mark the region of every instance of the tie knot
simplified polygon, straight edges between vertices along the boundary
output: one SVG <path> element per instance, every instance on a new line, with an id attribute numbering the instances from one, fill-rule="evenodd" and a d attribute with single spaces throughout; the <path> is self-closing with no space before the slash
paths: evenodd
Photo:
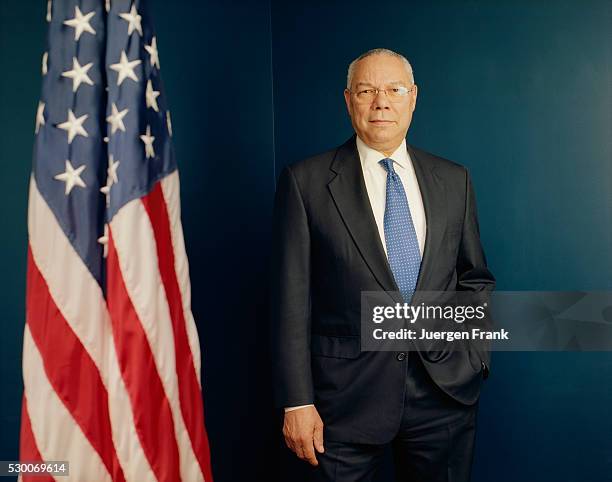
<path id="1" fill-rule="evenodd" d="M 379 163 L 384 167 L 387 172 L 391 174 L 395 174 L 394 168 L 393 165 L 393 159 L 389 158 L 385 158 L 379 161 Z"/>

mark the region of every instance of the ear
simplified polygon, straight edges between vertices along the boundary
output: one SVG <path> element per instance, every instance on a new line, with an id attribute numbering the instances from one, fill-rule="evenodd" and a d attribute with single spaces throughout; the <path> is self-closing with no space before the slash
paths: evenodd
<path id="1" fill-rule="evenodd" d="M 344 93 L 344 97 L 348 113 L 349 113 L 349 116 L 351 116 L 351 94 L 349 90 L 345 88 Z"/>

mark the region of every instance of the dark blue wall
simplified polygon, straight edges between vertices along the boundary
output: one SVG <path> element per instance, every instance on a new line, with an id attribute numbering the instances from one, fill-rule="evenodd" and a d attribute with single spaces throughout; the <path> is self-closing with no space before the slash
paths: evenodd
<path id="1" fill-rule="evenodd" d="M 272 0 L 275 127 L 277 173 L 283 165 L 339 144 L 352 133 L 342 95 L 349 61 L 373 47 L 387 47 L 403 53 L 411 60 L 420 90 L 409 139 L 411 143 L 465 165 L 471 170 L 477 193 L 483 244 L 500 290 L 565 290 L 612 289 L 612 3 L 608 1 L 445 1 L 410 2 L 380 1 L 285 2 Z M 474 482 L 612 481 L 612 354 L 494 353 L 492 377 L 486 383 L 481 402 Z"/>
<path id="2" fill-rule="evenodd" d="M 266 448 L 277 431 L 274 425 L 265 346 L 267 342 L 267 268 L 271 206 L 274 189 L 272 82 L 270 41 L 270 10 L 268 1 L 173 1 L 155 0 L 152 4 L 157 26 L 161 68 L 172 113 L 174 138 L 181 177 L 183 223 L 191 273 L 194 315 L 197 320 L 202 348 L 202 371 L 207 427 L 216 482 L 265 479 L 270 463 L 265 457 Z"/>
<path id="3" fill-rule="evenodd" d="M 0 275 L 0 303 L 2 308 L 0 348 L 0 460 L 14 460 L 18 458 L 18 440 L 22 390 L 21 359 L 22 339 L 25 316 L 25 271 L 27 248 L 27 201 L 34 135 L 34 121 L 41 85 L 41 61 L 46 31 L 44 18 L 46 6 L 39 2 L 16 2 L 0 2 L 0 164 L 4 167 L 0 179 L 0 204 L 2 277 Z"/>

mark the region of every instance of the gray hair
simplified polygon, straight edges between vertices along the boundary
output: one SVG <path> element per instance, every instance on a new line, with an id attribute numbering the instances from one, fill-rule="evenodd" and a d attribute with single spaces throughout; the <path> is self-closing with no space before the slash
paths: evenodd
<path id="1" fill-rule="evenodd" d="M 389 49 L 383 48 L 376 48 L 368 51 L 362 54 L 351 62 L 348 67 L 347 80 L 347 89 L 351 90 L 350 89 L 353 77 L 356 64 L 361 60 L 365 58 L 369 57 L 373 55 L 387 55 L 392 56 L 398 58 L 403 61 L 405 65 L 411 80 L 414 84 L 414 79 L 412 67 L 408 60 L 402 55 Z"/>

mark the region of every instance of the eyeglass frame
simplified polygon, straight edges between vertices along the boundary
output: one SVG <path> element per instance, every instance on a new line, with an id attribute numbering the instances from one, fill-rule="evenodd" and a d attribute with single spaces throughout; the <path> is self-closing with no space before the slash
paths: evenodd
<path id="1" fill-rule="evenodd" d="M 410 93 L 414 91 L 416 84 L 412 84 L 411 87 L 400 86 L 396 87 L 390 87 L 386 89 L 382 89 L 373 87 L 364 89 L 356 92 L 350 89 L 346 89 L 349 93 L 354 94 L 357 99 L 359 99 L 358 94 L 370 90 L 374 91 L 374 95 L 370 102 L 372 102 L 376 99 L 379 93 L 384 92 L 388 100 L 393 103 L 398 103 L 402 101 L 407 98 Z M 394 89 L 404 89 L 407 91 L 396 100 L 389 96 L 387 91 Z"/>

